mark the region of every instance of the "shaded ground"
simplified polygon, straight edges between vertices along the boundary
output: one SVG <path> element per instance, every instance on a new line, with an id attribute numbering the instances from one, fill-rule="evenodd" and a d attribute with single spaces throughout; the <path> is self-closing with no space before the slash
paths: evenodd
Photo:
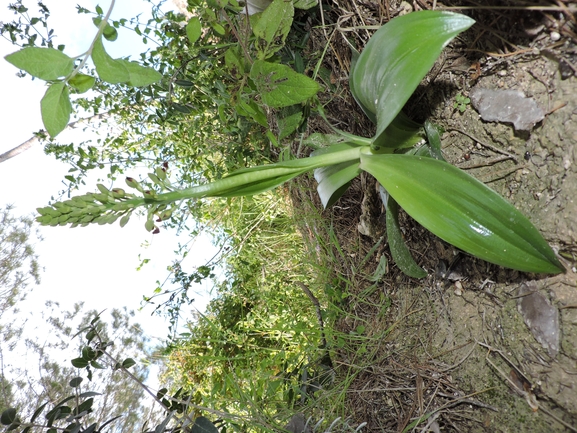
<path id="1" fill-rule="evenodd" d="M 577 81 L 574 70 L 577 63 L 575 11 L 569 12 L 570 2 L 541 2 L 532 9 L 464 9 L 478 24 L 453 42 L 406 107 L 409 114 L 419 120 L 429 118 L 444 128 L 443 151 L 448 161 L 468 171 L 514 203 L 529 218 L 563 257 L 568 273 L 553 277 L 533 275 L 503 269 L 460 253 L 404 216 L 405 238 L 419 264 L 429 272 L 424 280 L 407 279 L 391 262 L 386 276 L 375 285 L 367 279 L 374 271 L 382 255 L 390 256 L 384 241 L 371 252 L 382 232 L 382 210 L 375 193 L 375 181 L 364 174 L 334 208 L 323 214 L 330 221 L 342 249 L 334 253 L 337 279 L 349 295 L 342 303 L 347 314 L 339 321 L 338 330 L 348 335 L 364 335 L 345 349 L 335 349 L 334 360 L 338 379 L 352 379 L 346 395 L 346 408 L 357 423 L 368 422 L 363 431 L 399 432 L 417 423 L 416 431 L 543 432 L 576 431 L 577 421 L 577 289 L 574 257 L 577 252 Z M 371 136 L 372 127 L 357 108 L 346 86 L 350 55 L 343 34 L 361 48 L 372 31 L 350 27 L 377 25 L 409 8 L 432 8 L 432 0 L 418 0 L 410 4 L 392 0 L 382 2 L 335 0 L 324 6 L 324 24 L 350 28 L 330 37 L 330 50 L 323 64 L 329 70 L 338 95 L 327 103 L 328 118 L 334 125 L 360 135 Z M 463 112 L 454 108 L 457 93 L 466 97 L 474 86 L 495 89 L 518 89 L 538 102 L 548 114 L 531 132 L 515 132 L 511 124 L 485 123 L 471 106 L 466 104 Z M 519 311 L 521 284 L 542 294 L 559 313 L 560 343 L 558 352 L 545 348 L 535 338 Z M 311 183 L 307 192 L 295 192 L 294 199 L 300 207 L 316 204 Z M 322 29 L 313 30 L 313 52 L 323 51 L 326 41 Z M 309 220 L 303 231 L 320 236 L 330 236 Z M 370 229 L 367 237 L 358 231 L 359 222 Z M 450 5 L 472 6 L 477 3 L 462 1 Z M 519 2 L 498 2 L 514 6 Z M 322 131 L 323 124 L 312 126 Z"/>

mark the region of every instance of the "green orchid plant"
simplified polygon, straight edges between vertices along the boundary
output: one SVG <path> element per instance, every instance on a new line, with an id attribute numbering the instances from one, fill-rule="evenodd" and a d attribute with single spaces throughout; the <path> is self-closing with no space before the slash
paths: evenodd
<path id="1" fill-rule="evenodd" d="M 137 190 L 137 195 L 118 188 L 110 190 L 99 184 L 99 193 L 83 195 L 39 209 L 38 221 L 45 225 L 79 225 L 112 223 L 120 218 L 120 224 L 124 226 L 135 208 L 144 206 L 148 209 L 147 230 L 157 232 L 156 222 L 170 217 L 171 211 L 179 201 L 192 198 L 247 196 L 268 190 L 306 172 L 314 171 L 320 197 L 324 206 L 330 206 L 344 193 L 353 178 L 363 171 L 373 175 L 386 191 L 387 231 L 390 248 L 397 265 L 407 274 L 415 278 L 427 275 L 414 261 L 404 243 L 398 223 L 399 206 L 423 226 L 442 239 L 477 257 L 508 268 L 537 273 L 559 273 L 565 270 L 550 247 L 530 221 L 499 195 L 479 181 L 443 160 L 437 131 L 429 123 L 423 127 L 411 121 L 401 110 L 446 45 L 475 21 L 461 14 L 435 11 L 420 11 L 393 19 L 375 33 L 354 63 L 350 76 L 350 88 L 355 98 L 368 117 L 376 123 L 376 135 L 369 139 L 338 131 L 331 135 L 314 134 L 307 142 L 317 148 L 310 157 L 239 170 L 215 182 L 175 191 L 168 181 L 164 167 L 158 169 L 150 177 L 164 192 L 147 191 L 135 179 L 127 178 L 127 184 Z M 429 146 L 419 146 L 424 136 L 428 137 Z M 274 85 L 276 78 L 273 73 L 268 82 Z M 321 148 L 318 143 L 330 144 Z"/>

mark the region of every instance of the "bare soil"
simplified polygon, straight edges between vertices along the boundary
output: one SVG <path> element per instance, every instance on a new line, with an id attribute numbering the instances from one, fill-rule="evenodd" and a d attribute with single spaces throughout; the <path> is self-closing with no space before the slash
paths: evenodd
<path id="1" fill-rule="evenodd" d="M 429 119 L 445 128 L 442 141 L 445 158 L 490 186 L 526 214 L 560 255 L 568 272 L 557 276 L 535 275 L 504 269 L 463 254 L 423 229 L 404 214 L 405 238 L 418 263 L 429 273 L 420 281 L 403 276 L 390 259 L 387 244 L 382 241 L 367 260 L 367 255 L 379 240 L 383 230 L 383 211 L 375 192 L 375 181 L 367 175 L 361 176 L 342 199 L 323 215 L 331 222 L 342 251 L 336 253 L 335 271 L 346 284 L 347 297 L 342 304 L 347 313 L 337 325 L 344 334 L 362 333 L 374 344 L 367 348 L 361 339 L 346 349 L 335 349 L 333 360 L 338 378 L 351 381 L 346 396 L 346 410 L 357 423 L 368 422 L 363 431 L 378 432 L 424 431 L 495 432 L 550 432 L 577 431 L 577 290 L 575 260 L 577 249 L 577 67 L 575 11 L 570 1 L 539 1 L 531 8 L 516 1 L 482 2 L 484 9 L 472 1 L 439 2 L 419 0 L 413 2 L 336 0 L 326 2 L 322 19 L 329 30 L 337 26 L 348 29 L 330 36 L 328 53 L 323 64 L 329 71 L 338 96 L 326 101 L 329 120 L 338 127 L 360 135 L 371 136 L 373 128 L 358 109 L 347 87 L 350 52 L 344 36 L 361 48 L 373 31 L 357 27 L 381 24 L 406 10 L 459 6 L 478 23 L 450 45 L 405 109 L 415 120 Z M 456 94 L 467 96 L 475 86 L 493 89 L 517 89 L 537 101 L 548 115 L 529 132 L 516 132 L 511 124 L 485 122 L 470 104 L 462 112 L 454 107 Z M 523 283 L 542 294 L 559 313 L 560 348 L 556 354 L 537 342 L 519 310 L 519 288 Z M 376 285 L 369 280 L 383 255 L 389 258 L 388 272 Z M 313 30 L 312 52 L 322 52 L 327 42 L 323 29 Z M 311 193 L 294 197 L 299 206 L 318 202 Z M 311 121 L 311 128 L 322 131 L 324 127 Z M 370 230 L 358 232 L 359 222 Z M 488 2 L 509 8 L 491 7 Z"/>

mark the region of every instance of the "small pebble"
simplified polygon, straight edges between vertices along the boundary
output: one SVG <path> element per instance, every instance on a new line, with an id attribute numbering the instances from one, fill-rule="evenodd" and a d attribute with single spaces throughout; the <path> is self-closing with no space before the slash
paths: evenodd
<path id="1" fill-rule="evenodd" d="M 455 289 L 454 291 L 455 295 L 460 296 L 461 296 L 463 292 L 462 289 L 462 285 L 460 281 L 456 281 L 455 284 Z"/>
<path id="2" fill-rule="evenodd" d="M 555 42 L 559 40 L 561 37 L 561 36 L 558 32 L 554 31 L 553 30 L 550 34 L 550 37 L 551 41 Z"/>

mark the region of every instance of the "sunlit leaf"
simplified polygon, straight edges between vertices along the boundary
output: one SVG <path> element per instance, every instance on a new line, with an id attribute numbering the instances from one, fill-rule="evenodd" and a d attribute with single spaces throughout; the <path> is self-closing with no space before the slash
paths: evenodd
<path id="1" fill-rule="evenodd" d="M 430 231 L 455 246 L 480 258 L 499 265 L 522 271 L 542 273 L 560 273 L 564 269 L 547 243 L 529 220 L 499 195 L 482 183 L 450 164 L 431 158 L 403 155 L 373 155 L 367 152 L 361 155 L 361 168 L 373 175 L 408 214 Z"/>
<path id="2" fill-rule="evenodd" d="M 143 66 L 135 62 L 124 60 L 117 60 L 124 65 L 129 74 L 129 78 L 126 84 L 137 87 L 141 87 L 149 85 L 159 81 L 163 77 L 160 73 L 152 68 Z"/>
<path id="3" fill-rule="evenodd" d="M 187 22 L 186 30 L 187 36 L 191 44 L 194 44 L 200 38 L 202 31 L 202 26 L 199 17 L 193 17 Z"/>
<path id="4" fill-rule="evenodd" d="M 253 27 L 253 34 L 262 41 L 258 46 L 262 50 L 262 54 L 261 58 L 266 58 L 284 46 L 284 42 L 290 30 L 293 19 L 294 11 L 294 7 L 292 1 L 278 0 L 274 0 L 264 11 Z"/>
<path id="5" fill-rule="evenodd" d="M 71 78 L 67 83 L 77 89 L 79 93 L 83 93 L 87 91 L 93 87 L 95 83 L 95 78 L 91 76 L 83 74 L 77 74 Z"/>
<path id="6" fill-rule="evenodd" d="M 16 67 L 25 71 L 31 75 L 44 80 L 54 80 L 69 75 L 74 69 L 73 59 L 62 52 L 53 48 L 27 47 L 8 55 L 4 58 Z"/>
<path id="7" fill-rule="evenodd" d="M 130 74 L 125 65 L 126 61 L 120 60 L 116 60 L 109 56 L 104 47 L 101 38 L 98 38 L 94 44 L 92 52 L 92 58 L 97 72 L 100 78 L 101 79 L 111 84 L 124 83 L 128 82 L 130 79 Z"/>
<path id="8" fill-rule="evenodd" d="M 250 76 L 256 85 L 263 102 L 270 107 L 277 108 L 285 107 L 303 102 L 314 96 L 320 89 L 319 85 L 313 80 L 305 75 L 296 72 L 286 65 L 278 64 L 258 60 L 254 62 L 251 71 Z"/>
<path id="9" fill-rule="evenodd" d="M 377 130 L 374 140 L 376 146 L 384 145 L 382 134 L 397 115 L 441 53 L 441 51 L 456 35 L 470 27 L 475 22 L 470 18 L 460 14 L 436 11 L 420 11 L 397 17 L 382 27 L 372 36 L 356 62 L 350 76 L 350 85 L 352 93 L 365 112 L 373 113 L 377 121 Z"/>
<path id="10" fill-rule="evenodd" d="M 66 84 L 62 82 L 58 82 L 50 85 L 41 101 L 41 111 L 43 123 L 50 136 L 54 137 L 64 130 L 68 124 L 70 119 L 70 115 L 72 111 L 72 106 L 70 101 L 69 94 Z"/>

